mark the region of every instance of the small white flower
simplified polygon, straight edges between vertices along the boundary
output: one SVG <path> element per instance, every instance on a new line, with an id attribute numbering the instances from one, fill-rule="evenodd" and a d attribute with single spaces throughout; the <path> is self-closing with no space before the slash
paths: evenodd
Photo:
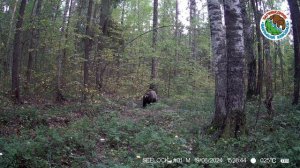
<path id="1" fill-rule="evenodd" d="M 178 135 L 175 135 L 175 138 L 178 138 Z"/>
<path id="2" fill-rule="evenodd" d="M 4 154 L 0 152 L 0 156 L 2 156 Z"/>
<path id="3" fill-rule="evenodd" d="M 100 141 L 103 142 L 106 140 L 103 138 L 101 138 Z"/>
<path id="4" fill-rule="evenodd" d="M 135 157 L 139 159 L 142 157 L 138 155 Z"/>

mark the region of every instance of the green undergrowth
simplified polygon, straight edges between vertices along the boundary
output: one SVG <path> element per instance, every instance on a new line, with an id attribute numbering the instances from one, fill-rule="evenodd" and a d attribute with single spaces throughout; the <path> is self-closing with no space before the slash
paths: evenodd
<path id="1" fill-rule="evenodd" d="M 181 96 L 163 99 L 157 103 L 151 105 L 144 109 L 138 106 L 127 108 L 126 103 L 110 100 L 112 102 L 109 106 L 104 103 L 71 104 L 60 106 L 53 105 L 41 106 L 22 106 L 15 108 L 7 108 L 0 113 L 0 152 L 4 155 L 0 156 L 0 167 L 127 167 L 190 167 L 249 167 L 253 166 L 249 161 L 251 157 L 260 158 L 277 158 L 277 164 L 256 162 L 256 167 L 300 167 L 300 151 L 300 106 L 290 106 L 290 100 L 284 97 L 277 97 L 274 102 L 276 112 L 273 120 L 268 120 L 265 108 L 256 101 L 248 102 L 246 107 L 247 113 L 247 123 L 250 135 L 236 139 L 221 139 L 216 142 L 208 135 L 204 133 L 203 128 L 210 124 L 213 110 L 213 96 L 209 93 L 202 93 L 202 96 Z M 149 158 L 168 158 L 169 160 L 177 158 L 191 158 L 191 162 L 173 163 L 155 163 Z M 201 163 L 196 163 L 197 158 L 222 158 L 223 164 L 207 164 L 203 159 Z M 247 163 L 228 163 L 227 158 L 247 158 Z M 280 158 L 290 158 L 290 163 L 285 165 L 278 163 Z M 255 124 L 257 114 L 259 114 L 259 121 Z"/>

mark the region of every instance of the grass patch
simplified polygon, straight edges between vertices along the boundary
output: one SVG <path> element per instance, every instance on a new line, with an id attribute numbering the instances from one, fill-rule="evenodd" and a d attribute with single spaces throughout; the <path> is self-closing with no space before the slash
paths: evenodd
<path id="1" fill-rule="evenodd" d="M 213 111 L 213 99 L 208 96 L 199 97 L 193 96 L 191 97 L 174 97 L 149 106 L 145 109 L 138 107 L 131 107 L 124 111 L 120 107 L 124 105 L 108 106 L 101 104 L 77 104 L 61 106 L 39 107 L 27 106 L 10 109 L 1 114 L 0 119 L 1 128 L 0 149 L 3 154 L 0 158 L 0 165 L 6 167 L 190 167 L 206 167 L 207 164 L 194 162 L 194 158 L 223 158 L 223 164 L 210 164 L 210 167 L 248 167 L 252 165 L 248 160 L 253 157 L 260 158 L 274 157 L 279 158 L 289 158 L 291 163 L 284 167 L 299 167 L 300 153 L 299 139 L 300 107 L 294 107 L 290 105 L 290 100 L 283 97 L 276 98 L 274 103 L 276 111 L 276 115 L 272 121 L 265 119 L 265 108 L 261 105 L 260 117 L 255 128 L 256 113 L 259 105 L 255 102 L 247 102 L 247 120 L 249 131 L 249 136 L 238 139 L 221 140 L 215 143 L 208 135 L 203 134 L 202 128 L 210 122 Z M 191 158 L 191 163 L 155 164 L 143 164 L 143 158 L 160 158 Z M 247 163 L 227 163 L 227 158 L 247 158 Z M 258 163 L 258 167 L 271 166 L 275 165 Z M 54 119 L 58 122 L 69 122 L 59 125 L 55 125 Z M 49 125 L 50 121 L 54 122 L 54 126 Z M 111 104 L 118 104 L 117 101 Z M 277 163 L 277 167 L 282 166 Z"/>

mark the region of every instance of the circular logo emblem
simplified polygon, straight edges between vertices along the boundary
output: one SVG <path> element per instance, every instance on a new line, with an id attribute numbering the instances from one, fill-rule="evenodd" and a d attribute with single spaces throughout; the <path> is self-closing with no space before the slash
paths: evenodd
<path id="1" fill-rule="evenodd" d="M 260 21 L 260 29 L 262 33 L 267 39 L 272 40 L 280 40 L 287 36 L 290 31 L 291 27 L 290 21 L 289 20 L 286 14 L 285 15 L 282 11 L 276 10 L 273 10 L 266 12 L 262 17 Z"/>

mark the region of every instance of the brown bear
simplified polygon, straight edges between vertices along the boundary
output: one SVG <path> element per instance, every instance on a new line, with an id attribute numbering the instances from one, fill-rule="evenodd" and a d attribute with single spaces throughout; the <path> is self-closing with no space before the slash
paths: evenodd
<path id="1" fill-rule="evenodd" d="M 144 109 L 147 105 L 148 104 L 154 103 L 157 102 L 157 95 L 155 91 L 151 89 L 149 89 L 145 94 L 143 97 L 143 107 Z"/>

